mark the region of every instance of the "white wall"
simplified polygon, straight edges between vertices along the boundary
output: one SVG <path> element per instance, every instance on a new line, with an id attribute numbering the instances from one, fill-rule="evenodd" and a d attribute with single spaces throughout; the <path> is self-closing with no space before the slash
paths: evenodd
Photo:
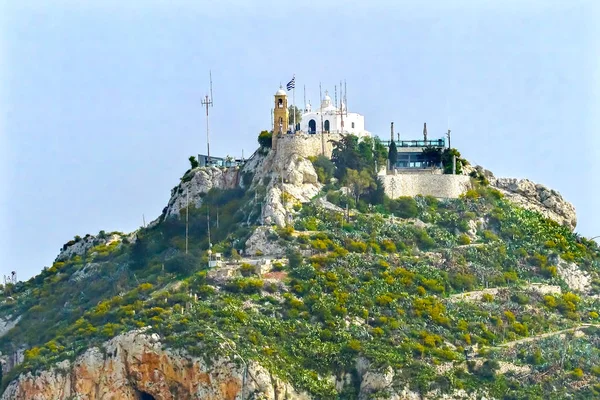
<path id="1" fill-rule="evenodd" d="M 365 131 L 364 116 L 357 113 L 349 113 L 343 117 L 344 123 L 344 133 L 351 133 L 358 136 L 362 136 L 369 133 Z M 317 111 L 308 113 L 302 115 L 301 128 L 302 132 L 309 132 L 309 121 L 314 118 L 316 125 L 316 132 L 321 133 L 321 113 Z M 341 132 L 341 115 L 329 112 L 325 112 L 323 115 L 323 127 L 327 119 L 330 123 L 329 132 Z M 354 123 L 354 128 L 352 127 L 352 123 Z"/>

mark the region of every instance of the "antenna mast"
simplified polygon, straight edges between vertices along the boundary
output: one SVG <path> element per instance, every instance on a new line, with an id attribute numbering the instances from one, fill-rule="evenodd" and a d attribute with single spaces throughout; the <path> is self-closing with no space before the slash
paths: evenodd
<path id="1" fill-rule="evenodd" d="M 303 85 L 304 91 L 303 99 L 304 103 L 304 109 L 305 113 L 307 111 L 306 107 L 307 103 L 306 102 L 306 92 L 305 85 Z"/>
<path id="2" fill-rule="evenodd" d="M 207 164 L 210 165 L 210 153 L 209 130 L 209 106 L 213 107 L 212 81 L 212 76 L 211 71 L 209 71 L 210 87 L 210 98 L 207 93 L 201 103 L 206 109 L 206 123 L 207 145 Z"/>
<path id="3" fill-rule="evenodd" d="M 322 96 L 321 82 L 320 84 L 319 82 L 320 106 L 319 104 L 320 113 L 319 111 L 321 122 L 321 127 L 322 151 L 322 155 L 326 154 L 325 153 L 325 144 L 323 128 L 323 124 L 322 105 L 323 101 Z"/>
<path id="4" fill-rule="evenodd" d="M 340 107 L 341 127 L 341 133 L 344 133 L 344 121 L 343 116 L 344 118 L 344 112 L 343 107 L 345 106 L 344 101 L 344 95 L 342 92 L 342 81 L 340 81 Z"/>
<path id="5" fill-rule="evenodd" d="M 346 80 L 344 80 L 344 95 L 345 111 L 346 117 L 347 115 L 348 106 L 347 103 L 347 95 L 346 84 Z"/>
<path id="6" fill-rule="evenodd" d="M 188 247 L 189 227 L 189 187 L 186 191 L 186 229 L 185 248 L 185 253 L 188 254 Z"/>
<path id="7" fill-rule="evenodd" d="M 334 85 L 334 103 L 337 107 L 337 85 Z M 340 90 L 341 92 L 341 87 Z"/>

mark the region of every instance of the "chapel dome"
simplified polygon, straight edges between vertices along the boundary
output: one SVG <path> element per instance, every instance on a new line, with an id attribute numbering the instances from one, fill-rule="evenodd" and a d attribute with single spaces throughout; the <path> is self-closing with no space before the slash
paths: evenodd
<path id="1" fill-rule="evenodd" d="M 283 89 L 281 86 L 278 91 L 277 91 L 275 95 L 278 96 L 283 95 L 287 95 L 287 94 Z"/>
<path id="2" fill-rule="evenodd" d="M 326 91 L 325 95 L 322 102 L 322 108 L 328 108 L 330 105 L 331 107 L 331 98 Z"/>

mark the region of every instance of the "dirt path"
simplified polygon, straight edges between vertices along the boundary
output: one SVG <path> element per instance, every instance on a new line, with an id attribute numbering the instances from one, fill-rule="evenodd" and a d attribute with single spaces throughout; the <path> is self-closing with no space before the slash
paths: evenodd
<path id="1" fill-rule="evenodd" d="M 596 324 L 584 323 L 586 324 L 581 324 L 575 327 L 565 329 L 557 331 L 549 332 L 520 339 L 509 342 L 503 343 L 496 346 L 497 347 L 513 347 L 516 345 L 533 341 L 536 341 L 548 337 L 562 334 L 564 333 L 578 331 L 585 328 L 590 327 L 596 327 L 600 328 L 600 324 Z"/>
<path id="2" fill-rule="evenodd" d="M 505 289 L 509 289 L 509 287 L 497 287 L 493 288 L 489 288 L 475 291 L 461 293 L 450 295 L 447 299 L 452 302 L 457 301 L 478 301 L 482 300 L 484 294 L 489 294 L 493 296 L 497 295 L 498 290 Z M 560 294 L 561 290 L 560 286 L 533 283 L 525 286 L 520 289 L 533 290 L 538 292 L 542 294 Z"/>

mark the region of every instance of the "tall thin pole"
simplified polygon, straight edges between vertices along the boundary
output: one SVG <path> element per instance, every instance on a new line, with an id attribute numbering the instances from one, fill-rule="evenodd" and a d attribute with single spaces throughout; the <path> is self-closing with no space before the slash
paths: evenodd
<path id="1" fill-rule="evenodd" d="M 344 113 L 343 109 L 344 103 L 343 99 L 342 86 L 342 81 L 340 81 L 340 105 L 341 129 L 341 133 L 344 133 L 344 124 L 343 113 Z"/>
<path id="2" fill-rule="evenodd" d="M 346 117 L 347 115 L 348 106 L 347 103 L 347 95 L 346 80 L 344 80 L 344 95 L 345 111 Z"/>
<path id="3" fill-rule="evenodd" d="M 186 229 L 185 248 L 185 253 L 188 254 L 188 247 L 189 227 L 189 187 L 186 192 L 186 204 L 187 202 L 186 209 Z"/>
<path id="4" fill-rule="evenodd" d="M 211 208 L 207 207 L 207 231 L 208 241 L 209 251 L 211 248 L 211 241 L 210 222 L 210 209 Z"/>
<path id="5" fill-rule="evenodd" d="M 209 106 L 211 107 L 213 106 L 212 93 L 212 75 L 210 71 L 209 70 L 210 82 L 210 98 L 208 94 L 204 96 L 206 97 L 201 101 L 202 105 L 204 105 L 206 109 L 206 124 L 207 144 L 207 164 L 210 165 L 210 153 L 209 130 Z"/>
<path id="6" fill-rule="evenodd" d="M 306 92 L 305 85 L 303 85 L 304 92 L 303 99 L 303 105 L 305 112 L 307 111 L 306 108 Z"/>
<path id="7" fill-rule="evenodd" d="M 334 104 L 337 108 L 338 103 L 337 102 L 337 85 L 334 85 Z"/>
<path id="8" fill-rule="evenodd" d="M 320 109 L 319 115 L 320 113 L 321 125 L 321 133 L 322 155 L 325 155 L 325 144 L 323 128 L 323 123 L 322 106 L 322 102 L 323 102 L 322 98 L 322 94 L 321 83 L 319 83 L 319 89 L 320 101 L 319 105 Z"/>
<path id="9" fill-rule="evenodd" d="M 293 76 L 294 84 L 292 89 L 293 91 L 293 119 L 294 127 L 293 131 L 295 132 L 296 130 L 296 115 L 295 96 L 295 73 Z"/>

